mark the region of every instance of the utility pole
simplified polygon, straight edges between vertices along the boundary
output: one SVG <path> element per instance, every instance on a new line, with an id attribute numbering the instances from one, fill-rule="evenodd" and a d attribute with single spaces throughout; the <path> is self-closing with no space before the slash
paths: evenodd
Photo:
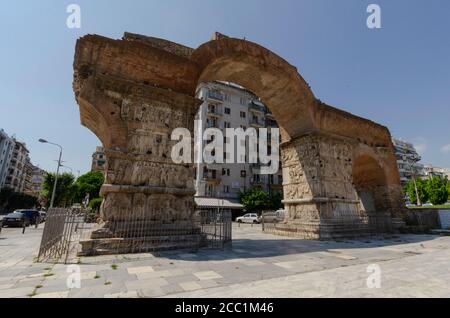
<path id="1" fill-rule="evenodd" d="M 59 175 L 59 171 L 61 166 L 62 154 L 62 150 L 63 152 L 62 146 L 59 145 L 55 143 L 50 142 L 44 139 L 39 139 L 39 142 L 44 143 L 46 143 L 54 145 L 60 148 L 59 158 L 58 163 L 57 170 L 53 187 L 52 195 L 50 204 L 50 208 L 53 208 L 56 192 L 57 184 Z"/>

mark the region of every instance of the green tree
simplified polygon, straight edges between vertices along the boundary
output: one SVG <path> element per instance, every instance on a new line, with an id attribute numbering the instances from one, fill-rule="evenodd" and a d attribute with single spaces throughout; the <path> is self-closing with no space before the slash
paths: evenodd
<path id="1" fill-rule="evenodd" d="M 441 205 L 446 203 L 448 199 L 449 195 L 449 194 L 447 186 L 447 182 L 438 177 L 433 177 L 432 179 L 428 180 L 426 187 L 429 197 L 429 201 L 434 205 Z"/>
<path id="2" fill-rule="evenodd" d="M 248 213 L 255 213 L 260 212 L 264 210 L 271 209 L 272 203 L 268 194 L 268 193 L 258 189 L 253 189 L 245 192 L 241 192 L 239 196 L 241 204 L 244 206 L 244 210 Z"/>
<path id="3" fill-rule="evenodd" d="M 12 189 L 8 188 L 4 188 L 0 190 L 0 212 L 5 209 L 7 204 L 8 204 L 9 200 L 13 194 L 14 192 Z"/>
<path id="4" fill-rule="evenodd" d="M 14 192 L 13 189 L 5 188 L 0 191 L 0 212 L 4 211 L 9 212 L 19 209 L 29 209 L 35 207 L 37 203 L 37 198 L 26 194 Z"/>
<path id="5" fill-rule="evenodd" d="M 104 182 L 104 178 L 103 173 L 99 172 L 90 172 L 80 177 L 76 181 L 76 194 L 74 199 L 76 203 L 81 203 L 84 199 L 88 193 L 91 200 L 93 199 L 100 198 L 100 189 Z"/>
<path id="6" fill-rule="evenodd" d="M 271 193 L 270 198 L 271 205 L 270 208 L 276 211 L 283 208 L 283 202 L 282 204 L 283 196 L 283 192 L 281 191 L 275 191 Z"/>
<path id="7" fill-rule="evenodd" d="M 65 174 L 59 175 L 56 189 L 54 205 L 56 207 L 61 207 L 73 205 L 72 204 L 77 191 L 77 187 L 74 182 L 75 178 L 72 173 L 63 173 Z M 56 173 L 48 173 L 45 178 L 43 185 L 43 196 L 48 200 L 48 205 L 50 204 L 53 188 Z"/>
<path id="8" fill-rule="evenodd" d="M 100 198 L 96 198 L 94 199 L 89 202 L 89 206 L 88 207 L 93 210 L 97 212 L 100 210 L 100 207 L 102 203 L 102 199 Z"/>
<path id="9" fill-rule="evenodd" d="M 422 204 L 427 202 L 429 198 L 427 189 L 426 184 L 427 186 L 427 182 L 419 178 L 416 179 L 417 188 L 419 195 L 419 199 Z M 410 180 L 407 184 L 405 188 L 405 192 L 407 193 L 410 199 L 411 203 L 417 203 L 417 199 L 414 181 Z"/>

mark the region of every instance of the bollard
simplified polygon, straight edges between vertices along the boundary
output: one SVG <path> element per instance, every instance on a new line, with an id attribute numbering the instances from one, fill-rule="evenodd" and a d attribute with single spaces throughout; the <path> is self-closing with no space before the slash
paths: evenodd
<path id="1" fill-rule="evenodd" d="M 26 223 L 24 221 L 23 226 L 23 230 L 22 234 L 25 234 L 26 227 Z"/>

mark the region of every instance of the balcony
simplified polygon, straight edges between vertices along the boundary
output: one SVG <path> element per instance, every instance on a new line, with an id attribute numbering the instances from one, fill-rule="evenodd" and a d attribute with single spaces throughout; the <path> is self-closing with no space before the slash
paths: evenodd
<path id="1" fill-rule="evenodd" d="M 260 187 L 264 186 L 265 183 L 263 179 L 261 178 L 252 178 L 250 182 L 252 186 L 256 187 Z"/>
<path id="2" fill-rule="evenodd" d="M 250 126 L 257 128 L 264 128 L 265 126 L 265 121 L 261 119 L 257 118 L 251 118 L 250 121 Z"/>
<path id="3" fill-rule="evenodd" d="M 219 117 L 223 116 L 223 112 L 222 107 L 214 105 L 215 106 L 209 105 L 207 111 L 207 115 L 214 117 Z"/>
<path id="4" fill-rule="evenodd" d="M 219 92 L 211 91 L 209 91 L 207 96 L 208 98 L 216 101 L 220 101 L 223 102 L 224 100 L 224 95 Z"/>
<path id="5" fill-rule="evenodd" d="M 272 120 L 275 120 L 275 118 L 271 111 L 269 109 L 266 114 L 266 117 Z"/>
<path id="6" fill-rule="evenodd" d="M 208 121 L 206 124 L 206 128 L 216 128 L 221 129 L 221 128 L 218 122 L 214 122 Z"/>
<path id="7" fill-rule="evenodd" d="M 251 101 L 249 104 L 249 111 L 265 114 L 266 113 L 266 109 L 264 105 L 254 101 Z"/>

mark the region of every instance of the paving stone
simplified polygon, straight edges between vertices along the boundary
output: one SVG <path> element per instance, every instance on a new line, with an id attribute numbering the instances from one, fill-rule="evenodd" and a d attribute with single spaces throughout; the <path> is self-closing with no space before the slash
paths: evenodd
<path id="1" fill-rule="evenodd" d="M 65 291 L 63 292 L 57 292 L 49 293 L 39 294 L 33 297 L 34 298 L 67 298 L 69 295 L 69 291 Z"/>
<path id="2" fill-rule="evenodd" d="M 12 288 L 4 290 L 0 290 L 0 298 L 25 298 L 29 295 L 34 291 L 34 287 L 22 287 L 20 288 Z"/>
<path id="3" fill-rule="evenodd" d="M 191 291 L 198 290 L 203 288 L 203 286 L 198 283 L 194 281 L 190 282 L 188 282 L 182 283 L 180 284 L 181 288 L 185 291 Z"/>
<path id="4" fill-rule="evenodd" d="M 198 272 L 193 274 L 200 280 L 204 280 L 219 279 L 223 277 L 217 273 L 213 271 L 209 271 L 205 272 Z"/>
<path id="5" fill-rule="evenodd" d="M 162 278 L 153 278 L 151 279 L 141 280 L 137 280 L 129 281 L 125 282 L 125 287 L 126 285 L 127 290 L 138 290 L 148 288 L 152 286 L 155 286 L 160 287 L 165 286 L 169 284 L 167 280 Z"/>
<path id="6" fill-rule="evenodd" d="M 106 298 L 138 298 L 139 296 L 138 292 L 136 291 L 126 291 L 128 292 L 124 292 L 112 294 L 107 294 L 103 297 Z"/>
<path id="7" fill-rule="evenodd" d="M 129 274 L 140 274 L 145 273 L 154 272 L 154 269 L 150 266 L 144 266 L 142 267 L 131 267 L 133 268 L 128 267 L 127 270 Z"/>

